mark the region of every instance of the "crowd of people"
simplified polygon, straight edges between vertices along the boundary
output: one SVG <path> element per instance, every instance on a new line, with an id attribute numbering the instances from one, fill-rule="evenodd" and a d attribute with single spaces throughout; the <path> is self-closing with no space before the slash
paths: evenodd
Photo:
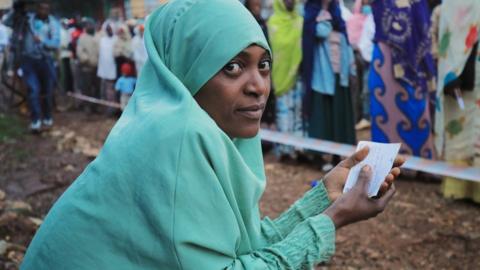
<path id="1" fill-rule="evenodd" d="M 63 19 L 61 31 L 62 35 L 60 48 L 61 52 L 61 87 L 66 91 L 73 90 L 74 92 L 112 102 L 120 102 L 122 109 L 125 107 L 135 87 L 136 76 L 147 59 L 143 38 L 144 27 L 142 20 L 133 20 L 123 21 L 118 10 L 113 10 L 109 19 L 102 23 L 96 22 L 91 18 Z M 115 109 L 108 109 L 106 113 L 116 115 Z M 88 111 L 95 110 L 96 106 L 86 105 Z"/>
<path id="2" fill-rule="evenodd" d="M 480 86 L 476 66 L 480 61 L 478 54 L 478 40 L 480 3 L 473 0 L 460 1 L 418 0 L 392 1 L 356 0 L 351 10 L 340 0 L 244 0 L 244 4 L 260 25 L 271 47 L 273 56 L 272 90 L 262 119 L 264 127 L 303 136 L 350 144 L 356 144 L 356 130 L 371 128 L 371 141 L 390 143 L 402 143 L 402 153 L 430 159 L 444 159 L 451 163 L 472 166 L 480 166 Z M 51 97 L 40 102 L 40 93 L 51 96 L 58 72 L 60 89 L 119 103 L 124 109 L 135 87 L 137 74 L 148 59 L 143 39 L 143 20 L 123 20 L 116 9 L 103 24 L 88 18 L 63 19 L 59 24 L 49 13 L 49 4 L 40 4 L 36 14 L 29 14 L 27 34 L 23 38 L 21 71 L 29 90 L 29 101 L 33 131 L 52 124 Z M 480 186 L 469 182 L 446 179 L 442 188 L 446 196 L 458 198 L 472 198 L 480 203 Z M 283 158 L 298 158 L 303 152 L 288 146 L 275 146 L 276 156 Z M 339 161 L 339 157 L 313 155 L 326 171 Z M 99 109 L 87 104 L 80 104 L 88 111 Z M 108 108 L 106 114 L 117 114 L 116 109 Z M 5 24 L 12 26 L 6 18 Z"/>
<path id="3" fill-rule="evenodd" d="M 267 109 L 264 119 L 265 124 L 280 131 L 309 137 L 349 144 L 356 144 L 355 130 L 371 128 L 371 141 L 387 143 L 402 143 L 402 153 L 430 159 L 444 159 L 451 163 L 469 166 L 480 166 L 480 127 L 477 121 L 480 110 L 479 93 L 480 87 L 475 66 L 480 60 L 477 49 L 480 22 L 478 1 L 384 1 L 356 0 L 351 12 L 341 0 L 314 0 L 302 1 L 282 0 L 266 1 L 272 3 L 272 12 L 262 12 L 262 5 L 265 1 L 247 0 L 245 4 L 266 31 L 273 53 L 272 87 L 275 101 Z M 456 198 L 470 198 L 480 203 L 480 185 L 448 178 L 442 185 L 444 196 Z M 296 158 L 299 152 L 291 147 L 277 146 L 276 154 Z M 320 161 L 326 171 L 338 161 L 338 157 Z M 267 21 L 261 16 L 272 13 Z"/>
<path id="4" fill-rule="evenodd" d="M 22 77 L 28 90 L 28 98 L 31 117 L 30 129 L 34 132 L 38 132 L 43 126 L 49 127 L 53 125 L 52 110 L 53 91 L 57 90 L 61 93 L 71 92 L 120 104 L 123 110 L 135 88 L 137 74 L 148 58 L 143 40 L 144 25 L 142 20 L 122 20 L 118 9 L 112 9 L 109 18 L 103 22 L 97 21 L 91 18 L 77 16 L 71 19 L 58 19 L 50 14 L 50 4 L 45 1 L 38 4 L 34 13 L 25 12 L 25 7 L 17 5 L 8 13 L 4 17 L 2 26 L 8 26 L 12 28 L 10 42 L 11 61 L 7 61 L 7 66 Z M 100 111 L 100 107 L 84 102 L 76 102 L 76 108 L 82 108 L 88 112 Z M 117 110 L 112 108 L 103 111 L 110 115 L 117 115 Z M 4 37 L 9 35 L 7 30 L 0 35 Z M 25 25 L 20 21 L 25 19 Z"/>

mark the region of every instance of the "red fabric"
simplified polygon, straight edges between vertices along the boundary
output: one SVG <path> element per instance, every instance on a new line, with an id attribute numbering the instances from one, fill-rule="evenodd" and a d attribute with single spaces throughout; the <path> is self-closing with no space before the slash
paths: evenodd
<path id="1" fill-rule="evenodd" d="M 71 34 L 71 36 L 72 40 L 76 41 L 80 36 L 83 32 L 83 30 L 79 28 L 76 28 Z"/>
<path id="2" fill-rule="evenodd" d="M 132 65 L 129 63 L 123 63 L 121 67 L 121 72 L 123 76 L 132 76 L 134 75 L 134 71 Z"/>

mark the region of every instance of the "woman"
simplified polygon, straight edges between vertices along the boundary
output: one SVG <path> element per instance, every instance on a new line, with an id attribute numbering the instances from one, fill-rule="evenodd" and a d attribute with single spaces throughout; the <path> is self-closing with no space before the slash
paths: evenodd
<path id="1" fill-rule="evenodd" d="M 349 41 L 355 51 L 357 73 L 356 84 L 354 88 L 354 106 L 355 120 L 359 121 L 354 128 L 358 130 L 368 129 L 371 125 L 370 120 L 370 106 L 368 88 L 369 67 L 370 65 L 373 48 L 373 41 L 375 30 L 373 15 L 371 13 L 371 7 L 368 0 L 356 0 L 352 17 L 347 22 L 347 26 Z"/>
<path id="2" fill-rule="evenodd" d="M 338 2 L 326 0 L 318 1 L 312 0 L 307 2 L 303 37 L 304 65 L 303 69 L 308 98 L 305 99 L 308 117 L 308 132 L 310 137 L 343 143 L 356 144 L 352 99 L 349 87 L 349 77 L 353 72 L 353 53 L 348 41 L 345 22 L 342 18 Z M 332 168 L 329 163 L 323 169 Z M 335 157 L 334 163 L 339 162 L 338 157 Z"/>
<path id="3" fill-rule="evenodd" d="M 275 0 L 273 4 L 274 12 L 268 23 L 271 40 L 271 44 L 275 66 L 272 71 L 273 88 L 277 97 L 276 108 L 276 126 L 279 131 L 291 133 L 303 137 L 304 133 L 302 114 L 302 107 L 303 91 L 298 72 L 302 57 L 301 46 L 301 38 L 303 19 L 297 12 L 295 8 L 295 0 Z M 285 156 L 295 158 L 296 156 L 293 147 L 281 146 L 276 147 L 278 156 Z"/>
<path id="4" fill-rule="evenodd" d="M 432 123 L 429 109 L 431 100 L 430 95 L 435 88 L 435 69 L 431 53 L 431 41 L 429 33 L 430 19 L 426 0 L 414 1 L 377 0 L 372 2 L 372 8 L 376 26 L 374 50 L 370 69 L 369 86 L 371 100 L 372 141 L 388 143 L 402 143 L 402 153 L 431 159 L 435 157 L 432 133 Z"/>
<path id="5" fill-rule="evenodd" d="M 350 168 L 364 158 L 368 151 L 359 152 L 346 161 L 277 220 L 260 219 L 258 202 L 266 184 L 258 133 L 262 108 L 268 96 L 270 81 L 270 51 L 260 28 L 248 11 L 237 0 L 177 0 L 161 5 L 150 17 L 146 24 L 145 41 L 149 58 L 141 73 L 137 87 L 121 118 L 111 132 L 100 154 L 57 202 L 46 218 L 31 244 L 23 262 L 23 269 L 300 269 L 328 259 L 334 251 L 334 229 L 378 214 L 394 194 L 393 180 L 401 171 L 397 168 L 392 169 L 383 186 L 384 195 L 379 200 L 369 199 L 365 193 L 371 172 L 363 172 L 355 189 L 342 196 L 341 191 Z"/>
<path id="6" fill-rule="evenodd" d="M 447 162 L 458 165 L 480 167 L 480 57 L 478 48 L 480 24 L 480 2 L 475 0 L 454 1 L 450 0 L 442 2 L 440 9 L 439 50 L 438 48 L 439 66 L 438 87 L 437 98 L 439 102 L 437 108 L 435 132 L 437 148 Z M 459 199 L 471 199 L 480 204 L 480 184 L 472 182 L 455 179 L 449 177 L 443 180 L 442 190 L 445 197 Z"/>
<path id="7" fill-rule="evenodd" d="M 135 66 L 136 74 L 140 73 L 141 69 L 144 65 L 147 59 L 147 53 L 145 48 L 144 39 L 144 26 L 145 25 L 141 24 L 136 27 L 136 34 L 132 41 L 133 59 L 135 63 Z"/>
<path id="8" fill-rule="evenodd" d="M 98 60 L 97 75 L 100 79 L 100 95 L 102 99 L 113 102 L 116 102 L 116 94 L 114 88 L 114 84 L 117 77 L 117 70 L 115 62 L 114 49 L 114 45 L 116 42 L 116 38 L 114 35 L 113 30 L 110 24 L 105 24 L 105 28 L 102 29 L 102 33 L 99 42 L 99 55 Z M 114 113 L 113 109 L 108 109 L 107 112 L 109 115 Z"/>
<path id="9" fill-rule="evenodd" d="M 431 14 L 430 20 L 431 22 L 431 26 L 430 30 L 432 42 L 432 56 L 436 65 L 438 64 L 438 53 L 439 43 L 438 45 L 439 39 L 440 19 L 441 1 L 443 0 L 430 0 L 429 3 L 430 10 L 432 11 Z"/>
<path id="10" fill-rule="evenodd" d="M 352 16 L 346 21 L 347 25 L 347 29 L 349 41 L 355 49 L 358 45 L 364 26 L 366 20 L 369 14 L 365 13 L 363 7 L 368 6 L 368 0 L 355 0 Z"/>

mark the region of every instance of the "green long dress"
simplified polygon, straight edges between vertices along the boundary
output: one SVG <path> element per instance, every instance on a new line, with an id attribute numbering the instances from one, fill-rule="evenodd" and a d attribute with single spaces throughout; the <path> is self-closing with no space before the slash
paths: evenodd
<path id="1" fill-rule="evenodd" d="M 174 269 L 308 269 L 315 263 L 328 260 L 334 251 L 335 228 L 330 218 L 321 214 L 330 203 L 323 184 L 312 190 L 277 219 L 260 218 L 258 204 L 265 187 L 264 169 L 259 138 L 243 139 L 230 139 L 195 101 L 192 96 L 231 59 L 248 46 L 255 44 L 269 49 L 259 26 L 247 10 L 236 0 L 172 0 L 163 5 L 150 16 L 146 26 L 145 39 L 149 60 L 140 75 L 136 90 L 125 111 L 109 135 L 100 154 L 58 200 L 48 214 L 28 249 L 21 269 L 28 270 L 77 269 Z"/>

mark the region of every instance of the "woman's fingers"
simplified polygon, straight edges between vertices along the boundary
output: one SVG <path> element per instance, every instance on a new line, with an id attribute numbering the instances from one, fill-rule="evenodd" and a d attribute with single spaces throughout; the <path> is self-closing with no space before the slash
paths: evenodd
<path id="1" fill-rule="evenodd" d="M 390 186 L 391 185 L 386 182 L 383 182 L 378 193 L 379 198 L 380 197 L 389 189 Z"/>
<path id="2" fill-rule="evenodd" d="M 345 168 L 350 169 L 362 161 L 366 158 L 369 152 L 369 148 L 367 147 L 365 147 L 360 150 L 356 152 L 348 158 L 342 161 L 339 165 Z"/>
<path id="3" fill-rule="evenodd" d="M 382 196 L 390 187 L 394 182 L 396 178 L 400 175 L 400 170 L 399 168 L 396 168 L 392 169 L 385 179 L 380 188 L 379 195 Z"/>
<path id="4" fill-rule="evenodd" d="M 392 198 L 396 192 L 396 188 L 394 184 L 389 188 L 389 189 L 382 197 L 378 199 L 377 203 L 380 211 L 383 211 L 388 203 Z"/>
<path id="5" fill-rule="evenodd" d="M 391 173 L 394 177 L 395 178 L 400 177 L 398 176 L 402 173 L 401 172 L 400 168 L 396 167 L 395 167 L 390 171 L 390 175 Z"/>
<path id="6" fill-rule="evenodd" d="M 394 160 L 393 167 L 400 167 L 405 163 L 406 159 L 405 157 L 401 155 L 397 155 L 396 159 Z"/>

